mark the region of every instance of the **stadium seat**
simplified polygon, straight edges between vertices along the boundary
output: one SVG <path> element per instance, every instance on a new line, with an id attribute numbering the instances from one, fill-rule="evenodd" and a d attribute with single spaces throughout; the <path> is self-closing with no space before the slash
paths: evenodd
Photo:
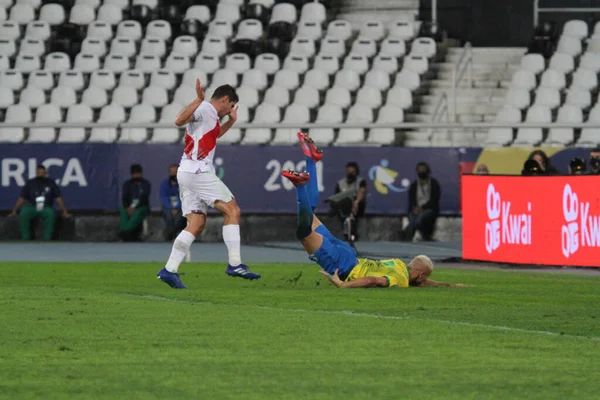
<path id="1" fill-rule="evenodd" d="M 124 37 L 117 37 L 112 40 L 110 48 L 110 55 L 121 55 L 128 58 L 133 58 L 137 53 L 136 45 L 134 40 L 130 38 Z"/>
<path id="2" fill-rule="evenodd" d="M 580 55 L 582 51 L 582 47 L 581 40 L 577 38 L 568 36 L 562 36 L 559 41 L 555 52 L 568 54 L 575 57 Z"/>
<path id="3" fill-rule="evenodd" d="M 27 106 L 30 108 L 35 109 L 42 105 L 46 103 L 46 97 L 41 89 L 37 87 L 31 85 L 27 85 L 20 93 L 20 98 L 19 103 Z"/>
<path id="4" fill-rule="evenodd" d="M 403 69 L 396 75 L 395 84 L 397 86 L 401 86 L 407 88 L 412 92 L 416 91 L 420 86 L 420 76 L 415 72 L 407 69 Z"/>
<path id="5" fill-rule="evenodd" d="M 411 70 L 421 75 L 422 75 L 429 70 L 427 58 L 420 56 L 410 55 L 404 58 L 404 63 L 403 68 Z"/>
<path id="6" fill-rule="evenodd" d="M 276 86 L 282 87 L 289 90 L 294 90 L 300 86 L 300 81 L 298 72 L 293 71 L 284 69 L 277 72 L 274 78 L 273 85 Z"/>
<path id="7" fill-rule="evenodd" d="M 552 88 L 554 89 L 561 90 L 566 87 L 566 82 L 565 75 L 561 72 L 550 69 L 545 71 L 542 75 L 540 83 L 540 87 Z"/>
<path id="8" fill-rule="evenodd" d="M 44 41 L 40 39 L 27 38 L 21 41 L 20 52 L 21 54 L 25 54 L 27 55 L 40 57 L 46 53 L 46 47 Z"/>
<path id="9" fill-rule="evenodd" d="M 577 141 L 577 145 L 588 147 L 595 146 L 600 143 L 600 128 L 583 128 L 579 140 Z M 590 112 L 588 118 L 587 123 L 590 124 L 600 125 L 600 105 L 596 105 Z"/>
<path id="10" fill-rule="evenodd" d="M 40 106 L 36 113 L 35 123 L 45 124 L 60 123 L 61 121 L 61 113 L 58 107 L 53 104 L 45 104 Z M 56 133 L 55 128 L 45 127 L 31 128 L 29 132 L 28 142 L 41 143 L 47 143 L 55 141 L 56 137 Z"/>
<path id="11" fill-rule="evenodd" d="M 211 83 L 211 88 L 215 89 L 219 86 L 228 84 L 234 87 L 234 88 L 238 86 L 238 78 L 236 72 L 226 69 L 221 69 L 216 71 L 213 75 Z"/>
<path id="12" fill-rule="evenodd" d="M 136 91 L 140 91 L 146 86 L 144 74 L 141 70 L 128 70 L 121 74 L 119 81 L 119 86 L 125 86 L 134 88 Z"/>
<path id="13" fill-rule="evenodd" d="M 7 12 L 5 8 L 0 4 L 0 21 L 4 21 L 7 20 Z"/>
<path id="14" fill-rule="evenodd" d="M 89 74 L 96 70 L 100 69 L 100 61 L 99 56 L 91 54 L 86 54 L 81 52 L 75 57 L 74 69 L 75 69 L 85 74 Z"/>
<path id="15" fill-rule="evenodd" d="M 563 30 L 563 35 L 573 37 L 582 40 L 588 36 L 588 26 L 586 22 L 581 20 L 570 20 L 564 25 Z"/>
<path id="16" fill-rule="evenodd" d="M 191 103 L 197 96 L 194 86 L 184 86 L 182 85 L 177 88 L 174 94 L 173 99 L 175 103 L 187 105 Z"/>
<path id="17" fill-rule="evenodd" d="M 180 139 L 180 129 L 175 127 L 171 127 L 167 128 L 154 128 L 150 142 L 155 143 L 177 143 Z M 185 106 L 176 103 L 172 103 L 163 107 L 161 111 L 158 123 L 171 125 L 172 126 L 178 114 Z"/>
<path id="18" fill-rule="evenodd" d="M 197 56 L 194 64 L 194 68 L 203 70 L 206 74 L 212 74 L 218 70 L 221 67 L 219 59 L 217 56 L 210 55 L 206 55 L 201 53 L 201 54 Z"/>
<path id="19" fill-rule="evenodd" d="M 202 87 L 207 87 L 209 82 L 207 73 L 200 69 L 194 68 L 188 70 L 184 73 L 182 78 L 181 85 L 187 85 L 195 88 L 196 79 L 200 79 Z M 164 69 L 160 71 L 165 71 Z"/>
<path id="20" fill-rule="evenodd" d="M 298 56 L 294 55 L 289 55 L 284 61 L 283 68 L 294 71 L 300 74 L 304 74 L 309 68 L 309 61 L 307 57 Z"/>
<path id="21" fill-rule="evenodd" d="M 593 53 L 587 52 L 581 57 L 580 62 L 580 69 L 585 68 L 594 71 L 596 74 L 600 72 L 600 54 Z"/>
<path id="22" fill-rule="evenodd" d="M 534 105 L 540 106 L 544 106 L 552 110 L 553 110 L 559 107 L 561 103 L 561 98 L 559 90 L 552 88 L 545 87 L 541 87 L 536 90 L 535 97 Z"/>
<path id="23" fill-rule="evenodd" d="M 290 104 L 290 99 L 289 90 L 285 88 L 273 85 L 267 89 L 265 93 L 263 103 L 271 104 L 276 106 L 280 108 L 283 108 Z"/>
<path id="24" fill-rule="evenodd" d="M 34 71 L 29 75 L 28 86 L 36 87 L 44 91 L 50 91 L 54 86 L 54 81 L 52 73 L 48 71 Z"/>
<path id="25" fill-rule="evenodd" d="M 28 23 L 26 28 L 25 35 L 25 39 L 36 39 L 45 41 L 49 39 L 51 34 L 50 28 L 50 24 L 45 21 L 33 21 Z"/>
<path id="26" fill-rule="evenodd" d="M 14 104 L 15 102 L 13 90 L 9 88 L 0 86 L 0 109 L 5 109 Z"/>
<path id="27" fill-rule="evenodd" d="M 133 0 L 132 3 L 132 5 L 144 5 L 151 9 L 151 10 L 155 10 L 158 6 L 159 2 L 159 0 Z"/>
<path id="28" fill-rule="evenodd" d="M 303 124 L 310 122 L 310 109 L 304 105 L 294 103 L 286 108 L 282 123 L 291 124 L 296 124 L 300 129 Z M 298 129 L 279 128 L 275 130 L 275 135 L 271 143 L 273 145 L 289 145 L 297 143 L 297 135 Z"/>
<path id="29" fill-rule="evenodd" d="M 545 144 L 553 146 L 564 146 L 574 142 L 574 132 L 573 128 L 551 128 L 548 137 L 545 142 Z M 581 108 L 571 105 L 565 105 L 559 109 L 556 122 L 559 123 L 572 124 L 570 123 L 577 124 L 583 122 L 583 114 Z"/>
<path id="30" fill-rule="evenodd" d="M 399 107 L 404 110 L 406 110 L 412 107 L 412 95 L 409 89 L 405 87 L 396 85 L 388 92 L 386 104 L 389 105 L 393 105 Z"/>
<path id="31" fill-rule="evenodd" d="M 334 86 L 341 87 L 346 89 L 352 92 L 358 90 L 361 85 L 360 75 L 356 71 L 349 69 L 342 69 L 335 74 L 334 82 Z"/>
<path id="32" fill-rule="evenodd" d="M 517 136 L 512 145 L 518 146 L 530 146 L 539 144 L 543 138 L 543 128 L 519 128 Z M 552 122 L 552 117 L 550 109 L 544 106 L 534 105 L 527 110 L 526 122 L 537 123 L 548 123 Z"/>
<path id="33" fill-rule="evenodd" d="M 511 88 L 515 88 L 524 89 L 530 91 L 534 89 L 537 85 L 536 79 L 534 73 L 529 70 L 520 69 L 513 75 L 512 80 L 510 86 Z"/>
<path id="34" fill-rule="evenodd" d="M 318 42 L 322 38 L 323 34 L 322 28 L 320 24 L 313 22 L 300 22 L 297 28 L 297 32 L 296 36 L 306 38 Z"/>
<path id="35" fill-rule="evenodd" d="M 25 25 L 34 20 L 35 20 L 35 11 L 31 5 L 25 4 L 16 4 L 10 8 L 9 20 L 14 22 L 20 25 Z"/>
<path id="36" fill-rule="evenodd" d="M 511 106 L 520 110 L 523 110 L 527 108 L 531 105 L 531 96 L 529 91 L 525 89 L 517 88 L 512 88 L 508 89 L 506 100 L 506 105 Z"/>
<path id="37" fill-rule="evenodd" d="M 329 77 L 326 72 L 320 69 L 310 69 L 305 75 L 304 82 L 304 86 L 307 87 L 314 88 L 315 90 L 322 91 L 326 90 L 330 86 Z"/>
<path id="38" fill-rule="evenodd" d="M 343 119 L 343 111 L 341 107 L 331 104 L 325 104 L 318 109 L 316 123 L 338 125 L 342 123 Z M 334 128 L 311 128 L 310 131 L 311 138 L 318 144 L 331 144 L 334 140 Z"/>
<path id="39" fill-rule="evenodd" d="M 257 107 L 253 121 L 254 124 L 271 124 L 278 123 L 281 119 L 279 107 L 273 104 L 263 103 Z M 264 144 L 271 140 L 271 129 L 265 128 L 248 128 L 241 143 L 248 144 Z"/>
<path id="40" fill-rule="evenodd" d="M 91 108 L 84 104 L 77 104 L 69 107 L 67 111 L 66 122 L 76 124 L 88 124 L 93 122 L 93 112 Z M 67 143 L 76 143 L 84 141 L 86 135 L 84 127 L 75 127 L 71 128 L 60 128 L 57 142 Z"/>
<path id="41" fill-rule="evenodd" d="M 24 87 L 24 82 L 22 73 L 12 70 L 7 71 L 0 71 L 0 87 L 8 89 L 12 91 L 19 91 Z"/>
<path id="42" fill-rule="evenodd" d="M 163 88 L 167 90 L 174 90 L 176 83 L 176 78 L 175 74 L 171 71 L 162 69 L 164 70 L 155 71 L 151 74 L 150 81 L 150 86 L 159 87 Z M 195 86 L 195 80 L 194 83 Z"/>
<path id="43" fill-rule="evenodd" d="M 294 99 L 294 103 L 300 105 L 308 107 L 310 109 L 314 109 L 320 105 L 320 98 L 319 93 L 316 88 L 308 86 L 305 81 L 305 86 L 301 87 L 295 92 Z"/>
<path id="44" fill-rule="evenodd" d="M 249 86 L 240 86 L 236 91 L 241 102 L 243 102 L 248 108 L 252 109 L 256 107 L 259 103 L 259 95 L 257 89 Z"/>
<path id="45" fill-rule="evenodd" d="M 129 6 L 129 0 L 103 0 L 103 4 L 107 4 L 114 5 L 118 6 L 121 10 L 125 11 Z"/>
<path id="46" fill-rule="evenodd" d="M 389 37 L 384 39 L 381 45 L 381 48 L 378 55 L 398 58 L 403 57 L 406 53 L 406 45 L 404 41 L 400 38 L 395 38 Z"/>
<path id="47" fill-rule="evenodd" d="M 140 51 L 139 55 L 143 55 L 156 56 L 160 58 L 164 57 L 166 53 L 166 45 L 164 40 L 157 38 L 151 38 L 147 37 L 142 40 Z"/>
<path id="48" fill-rule="evenodd" d="M 112 90 L 116 85 L 116 79 L 113 71 L 99 69 L 91 72 L 89 86 L 95 86 L 103 89 L 104 90 Z"/>
<path id="49" fill-rule="evenodd" d="M 521 69 L 527 70 L 532 72 L 537 75 L 544 71 L 545 67 L 545 62 L 544 57 L 540 54 L 526 54 L 521 60 Z"/>
<path id="50" fill-rule="evenodd" d="M 411 49 L 411 55 L 421 56 L 430 59 L 435 56 L 436 52 L 436 45 L 435 41 L 431 38 L 418 38 L 413 41 Z"/>
<path id="51" fill-rule="evenodd" d="M 216 12 L 214 18 L 218 20 L 224 20 L 229 22 L 233 24 L 237 24 L 241 18 L 240 6 L 235 4 L 227 3 L 221 1 L 217 6 Z"/>
<path id="52" fill-rule="evenodd" d="M 586 52 L 597 53 L 595 54 L 600 53 L 600 36 L 594 36 L 589 39 L 588 44 L 586 50 Z"/>
<path id="53" fill-rule="evenodd" d="M 383 100 L 382 99 L 382 94 L 380 90 L 376 88 L 368 86 L 363 86 L 358 92 L 356 96 L 356 104 L 365 105 L 371 108 L 371 109 L 375 109 L 379 108 L 382 104 Z"/>
<path id="54" fill-rule="evenodd" d="M 579 68 L 573 75 L 571 88 L 579 88 L 584 89 L 590 91 L 594 89 L 598 86 L 598 81 L 597 74 L 593 71 L 586 68 Z"/>
<path id="55" fill-rule="evenodd" d="M 181 22 L 179 29 L 179 35 L 185 35 L 193 37 L 199 42 L 204 41 L 206 28 L 200 21 L 193 19 L 186 19 Z"/>
<path id="56" fill-rule="evenodd" d="M 171 54 L 166 60 L 164 67 L 165 69 L 173 71 L 176 75 L 181 75 L 187 70 L 191 68 L 191 65 L 189 57 Z"/>
<path id="57" fill-rule="evenodd" d="M 575 69 L 575 65 L 573 56 L 567 54 L 559 53 L 555 53 L 550 60 L 549 68 L 560 72 L 564 74 L 570 74 Z"/>
<path id="58" fill-rule="evenodd" d="M 402 123 L 404 120 L 404 113 L 402 108 L 397 106 L 393 104 L 387 104 L 380 108 L 377 120 L 378 123 Z"/>
<path id="59" fill-rule="evenodd" d="M 299 37 L 295 37 L 292 41 L 290 45 L 290 55 L 305 57 L 312 58 L 316 53 L 316 47 L 314 41 L 310 39 Z"/>
<path id="60" fill-rule="evenodd" d="M 254 68 L 261 70 L 268 75 L 274 75 L 280 68 L 280 61 L 275 54 L 264 53 L 258 56 L 255 61 Z"/>
<path id="61" fill-rule="evenodd" d="M 112 70 L 115 74 L 119 74 L 128 70 L 129 68 L 129 62 L 128 57 L 120 55 L 110 54 L 104 59 L 104 69 Z"/>
<path id="62" fill-rule="evenodd" d="M 369 62 L 366 56 L 350 53 L 345 59 L 343 65 L 343 69 L 348 69 L 356 71 L 361 76 L 365 74 L 369 69 Z"/>
<path id="63" fill-rule="evenodd" d="M 393 22 L 389 26 L 389 37 L 398 38 L 407 41 L 412 40 L 415 36 L 415 30 L 412 23 L 409 21 L 402 20 L 398 20 Z"/>
<path id="64" fill-rule="evenodd" d="M 280 3 L 273 6 L 271 13 L 270 25 L 277 22 L 285 22 L 291 24 L 295 24 L 297 20 L 297 13 L 296 9 L 292 4 L 286 3 Z M 317 22 L 316 20 L 312 22 Z"/>
<path id="65" fill-rule="evenodd" d="M 139 104 L 134 106 L 131 110 L 129 118 L 127 122 L 130 123 L 153 123 L 156 119 L 156 111 L 150 104 Z M 123 128 L 118 142 L 137 143 L 145 142 L 148 138 L 148 132 L 147 128 L 134 128 Z"/>
<path id="66" fill-rule="evenodd" d="M 87 89 L 84 90 L 81 99 L 81 103 L 86 105 L 94 109 L 98 109 L 104 107 L 108 102 L 108 97 L 105 89 L 94 86 L 89 85 Z"/>
<path id="67" fill-rule="evenodd" d="M 582 110 L 586 110 L 591 107 L 592 99 L 591 93 L 589 91 L 575 87 L 570 89 L 567 94 L 565 104 L 575 106 Z"/>
<path id="68" fill-rule="evenodd" d="M 112 103 L 119 105 L 126 108 L 130 108 L 138 104 L 138 95 L 136 89 L 130 86 L 123 86 L 119 85 L 113 92 L 112 97 Z"/>
<path id="69" fill-rule="evenodd" d="M 40 10 L 39 19 L 41 21 L 46 22 L 51 25 L 59 25 L 63 23 L 66 18 L 64 9 L 62 5 L 58 4 L 44 4 Z"/>
<path id="70" fill-rule="evenodd" d="M 316 2 L 308 2 L 302 6 L 300 18 L 300 22 L 312 22 L 322 24 L 326 21 L 327 17 L 326 9 L 324 5 L 320 3 Z"/>
<path id="71" fill-rule="evenodd" d="M 334 143 L 334 145 L 341 146 L 360 145 L 364 145 L 365 139 L 365 129 L 361 128 L 351 128 L 342 126 L 339 131 L 338 137 Z M 350 120 L 346 122 L 351 122 Z"/>
<path id="72" fill-rule="evenodd" d="M 323 71 L 328 75 L 332 75 L 336 73 L 340 68 L 340 63 L 338 58 L 333 56 L 318 55 L 315 59 L 314 68 L 315 69 Z"/>
<path id="73" fill-rule="evenodd" d="M 172 53 L 170 54 L 180 55 L 188 57 L 195 57 L 198 52 L 198 44 L 196 38 L 192 36 L 187 35 L 183 35 L 177 37 L 173 42 Z"/>
<path id="74" fill-rule="evenodd" d="M 75 0 L 75 4 L 84 5 L 86 5 L 96 9 L 102 4 L 101 0 Z"/>
<path id="75" fill-rule="evenodd" d="M 29 123 L 32 119 L 31 111 L 28 106 L 21 104 L 16 104 L 8 107 L 6 111 L 4 122 L 11 123 Z M 0 142 L 8 142 L 15 143 L 22 142 L 25 137 L 25 132 L 23 128 L 15 127 L 3 127 L 0 131 Z"/>
<path id="76" fill-rule="evenodd" d="M 16 58 L 15 65 L 14 69 L 21 72 L 26 74 L 41 69 L 41 62 L 39 56 L 34 56 L 19 54 Z"/>
<path id="77" fill-rule="evenodd" d="M 510 128 L 491 128 L 489 131 L 488 136 L 483 146 L 495 147 L 493 146 L 503 146 L 508 144 L 513 141 L 513 130 Z M 517 108 L 507 106 L 502 108 L 495 118 L 495 123 L 521 123 L 521 113 Z"/>
<path id="78" fill-rule="evenodd" d="M 5 21 L 0 23 L 0 37 L 4 39 L 12 40 L 16 40 L 20 39 L 20 29 L 18 24 L 14 21 Z"/>
<path id="79" fill-rule="evenodd" d="M 251 61 L 249 56 L 245 54 L 235 53 L 227 56 L 225 65 L 225 69 L 227 69 L 235 72 L 238 74 L 242 74 L 246 71 L 251 69 Z"/>
<path id="80" fill-rule="evenodd" d="M 394 128 L 371 128 L 369 132 L 366 142 L 370 145 L 384 146 L 387 145 L 393 145 L 396 140 L 396 136 Z"/>
<path id="81" fill-rule="evenodd" d="M 332 57 L 339 58 L 343 57 L 346 53 L 346 48 L 344 42 L 340 39 L 333 38 L 327 37 L 321 42 L 321 46 L 319 54 L 321 56 L 328 56 Z"/>
<path id="82" fill-rule="evenodd" d="M 206 55 L 212 55 L 218 57 L 224 56 L 227 52 L 227 47 L 225 39 L 217 37 L 207 36 L 204 40 L 202 47 L 202 53 Z"/>
<path id="83" fill-rule="evenodd" d="M 372 69 L 367 73 L 365 77 L 364 86 L 372 87 L 377 89 L 381 91 L 384 91 L 389 89 L 391 85 L 390 79 L 390 75 L 382 70 Z"/>
<path id="84" fill-rule="evenodd" d="M 193 19 L 198 20 L 204 24 L 208 23 L 211 19 L 211 14 L 210 10 L 207 6 L 203 5 L 193 5 L 187 8 L 184 19 Z"/>
<path id="85" fill-rule="evenodd" d="M 343 41 L 349 40 L 353 35 L 352 27 L 349 21 L 342 20 L 335 20 L 330 22 L 327 28 L 326 37 Z"/>
<path id="86" fill-rule="evenodd" d="M 354 54 L 366 56 L 368 58 L 374 57 L 377 53 L 377 45 L 374 39 L 368 39 L 359 37 L 353 44 L 351 48 L 351 53 Z"/>
<path id="87" fill-rule="evenodd" d="M 0 39 L 0 55 L 5 56 L 10 58 L 13 57 L 16 53 L 16 44 L 14 40 L 10 40 Z"/>
<path id="88" fill-rule="evenodd" d="M 371 39 L 379 42 L 384 39 L 386 35 L 386 31 L 385 27 L 381 21 L 365 21 L 362 25 L 360 29 L 360 34 L 359 36 L 367 39 Z"/>
<path id="89" fill-rule="evenodd" d="M 389 56 L 385 55 L 379 55 L 374 58 L 373 62 L 372 69 L 384 72 L 390 75 L 398 71 L 398 62 L 396 57 Z"/>
<path id="90" fill-rule="evenodd" d="M 227 21 L 223 20 L 213 20 L 209 26 L 208 35 L 211 36 L 223 38 L 227 40 L 233 37 L 233 27 L 231 23 Z M 246 21 L 242 21 L 241 25 L 243 23 Z M 238 34 L 240 29 L 238 28 Z"/>
<path id="91" fill-rule="evenodd" d="M 73 70 L 68 70 L 70 71 L 65 71 L 60 74 L 58 82 L 58 86 L 69 87 L 76 91 L 80 91 L 84 89 L 85 84 L 83 75 L 81 71 Z"/>
<path id="92" fill-rule="evenodd" d="M 96 38 L 92 38 L 88 37 L 83 40 L 81 47 L 81 53 L 98 56 L 98 57 L 102 57 L 106 55 L 107 51 L 106 41 Z"/>
<path id="93" fill-rule="evenodd" d="M 241 85 L 243 86 L 252 87 L 258 90 L 264 90 L 267 86 L 268 82 L 266 73 L 259 69 L 249 69 L 243 73 L 242 81 Z"/>
<path id="94" fill-rule="evenodd" d="M 56 86 L 52 91 L 50 97 L 50 102 L 56 105 L 61 108 L 67 108 L 77 103 L 77 97 L 75 92 L 71 87 Z"/>
<path id="95" fill-rule="evenodd" d="M 172 35 L 172 31 L 171 26 L 167 21 L 163 20 L 154 20 L 149 23 L 146 28 L 146 38 L 154 38 L 161 39 L 164 41 L 169 41 Z"/>
<path id="96" fill-rule="evenodd" d="M 161 108 L 165 106 L 169 103 L 168 94 L 165 88 L 151 85 L 147 87 L 143 90 L 142 97 L 142 104 L 148 104 L 156 108 Z"/>
<path id="97" fill-rule="evenodd" d="M 104 106 L 101 110 L 99 118 L 97 122 L 100 124 L 120 124 L 126 120 L 124 108 L 114 103 Z M 90 137 L 88 141 L 91 142 L 101 142 L 108 143 L 116 141 L 117 137 L 117 128 L 92 128 Z"/>
<path id="98" fill-rule="evenodd" d="M 117 37 L 121 37 L 133 39 L 135 41 L 141 40 L 143 36 L 141 24 L 137 21 L 130 20 L 126 20 L 119 23 L 117 27 L 116 34 Z"/>
<path id="99" fill-rule="evenodd" d="M 88 26 L 87 31 L 87 38 L 96 39 L 102 40 L 106 42 L 112 39 L 113 34 L 111 26 L 105 22 L 98 21 L 94 21 Z"/>
<path id="100" fill-rule="evenodd" d="M 251 19 L 246 19 L 239 24 L 236 36 L 236 39 L 246 39 L 257 40 L 262 39 L 263 35 L 263 30 L 261 22 L 257 20 Z"/>
<path id="101" fill-rule="evenodd" d="M 77 25 L 88 25 L 92 23 L 95 19 L 95 13 L 94 8 L 88 5 L 75 5 L 71 8 L 69 20 L 69 23 Z"/>
<path id="102" fill-rule="evenodd" d="M 329 104 L 338 106 L 343 109 L 347 109 L 351 104 L 351 95 L 349 90 L 345 88 L 341 87 L 335 87 L 330 88 L 326 93 L 325 100 L 325 104 Z"/>

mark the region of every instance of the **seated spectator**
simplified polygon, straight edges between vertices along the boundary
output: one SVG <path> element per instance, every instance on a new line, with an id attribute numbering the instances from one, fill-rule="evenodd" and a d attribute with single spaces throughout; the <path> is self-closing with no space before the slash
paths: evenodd
<path id="1" fill-rule="evenodd" d="M 542 170 L 541 175 L 560 175 L 560 172 L 552 165 L 550 160 L 544 151 L 540 150 L 535 150 L 529 155 L 528 160 L 533 160 L 537 162 Z"/>
<path id="2" fill-rule="evenodd" d="M 177 180 L 177 174 L 178 166 L 174 164 L 169 167 L 169 176 L 161 182 L 160 189 L 160 197 L 162 205 L 162 214 L 166 225 L 164 233 L 165 240 L 172 241 L 187 225 L 187 220 L 182 216 L 181 202 L 179 192 L 179 186 Z"/>
<path id="3" fill-rule="evenodd" d="M 476 174 L 479 175 L 489 175 L 489 172 L 488 168 L 486 164 L 479 164 L 476 169 Z"/>
<path id="4" fill-rule="evenodd" d="M 60 190 L 56 183 L 47 177 L 46 169 L 42 164 L 36 168 L 36 177 L 27 181 L 25 185 L 22 189 L 21 194 L 9 216 L 16 216 L 19 210 L 19 218 L 22 240 L 31 240 L 31 223 L 34 218 L 41 218 L 44 227 L 43 234 L 43 240 L 51 240 L 53 236 L 56 217 L 54 206 L 55 199 L 61 209 L 63 217 L 68 217 L 69 215 L 61 195 Z"/>
<path id="5" fill-rule="evenodd" d="M 120 236 L 123 241 L 139 241 L 141 236 L 143 226 L 143 222 L 149 214 L 149 198 L 151 187 L 150 182 L 143 178 L 143 170 L 141 165 L 134 164 L 130 166 L 131 179 L 126 181 L 123 186 L 122 199 L 122 207 L 120 210 L 120 227 L 121 231 Z"/>
<path id="6" fill-rule="evenodd" d="M 419 231 L 424 241 L 431 241 L 434 231 L 436 222 L 439 212 L 439 205 L 441 193 L 441 187 L 436 179 L 431 177 L 431 173 L 429 165 L 424 162 L 417 163 L 417 173 L 418 179 L 413 181 L 409 189 L 409 207 L 408 212 L 409 224 L 402 233 L 402 240 L 407 241 L 412 241 L 415 231 Z"/>

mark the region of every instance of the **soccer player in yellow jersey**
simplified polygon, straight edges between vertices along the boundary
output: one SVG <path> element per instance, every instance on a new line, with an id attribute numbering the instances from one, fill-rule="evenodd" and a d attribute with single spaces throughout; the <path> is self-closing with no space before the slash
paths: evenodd
<path id="1" fill-rule="evenodd" d="M 318 202 L 318 184 L 316 178 L 316 162 L 322 158 L 323 154 L 322 150 L 318 148 L 306 133 L 298 132 L 298 136 L 306 158 L 306 171 L 299 173 L 291 170 L 283 171 L 282 175 L 290 180 L 296 188 L 298 211 L 298 217 L 297 236 L 312 260 L 321 266 L 321 273 L 327 277 L 334 285 L 341 288 L 378 287 L 391 287 L 406 288 L 410 286 L 465 286 L 461 284 L 452 284 L 433 281 L 429 279 L 433 269 L 432 261 L 427 256 L 421 255 L 416 257 L 407 265 L 399 259 L 381 260 L 359 259 L 354 249 L 344 242 L 333 236 L 314 214 L 314 209 Z"/>

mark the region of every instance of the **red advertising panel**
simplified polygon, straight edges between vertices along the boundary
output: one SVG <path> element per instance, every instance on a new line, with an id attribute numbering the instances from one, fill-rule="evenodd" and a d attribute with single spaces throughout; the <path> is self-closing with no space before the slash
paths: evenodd
<path id="1" fill-rule="evenodd" d="M 570 176 L 540 177 L 464 175 L 462 179 L 463 259 L 513 263 L 570 266 L 600 266 L 600 176 Z"/>

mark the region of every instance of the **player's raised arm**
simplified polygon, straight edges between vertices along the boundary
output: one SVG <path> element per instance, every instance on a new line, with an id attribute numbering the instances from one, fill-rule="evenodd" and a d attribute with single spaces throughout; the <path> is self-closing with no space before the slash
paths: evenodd
<path id="1" fill-rule="evenodd" d="M 204 91 L 198 78 L 196 81 L 196 88 L 197 98 L 193 100 L 190 104 L 180 111 L 176 118 L 175 123 L 178 127 L 183 126 L 193 121 L 194 113 L 195 111 L 205 99 Z"/>
<path id="2" fill-rule="evenodd" d="M 352 281 L 344 282 L 339 278 L 337 268 L 335 272 L 332 276 L 324 270 L 320 270 L 320 273 L 328 278 L 328 280 L 338 288 L 358 288 L 381 287 L 389 287 L 389 281 L 384 277 L 376 277 L 370 276 L 362 277 Z"/>

